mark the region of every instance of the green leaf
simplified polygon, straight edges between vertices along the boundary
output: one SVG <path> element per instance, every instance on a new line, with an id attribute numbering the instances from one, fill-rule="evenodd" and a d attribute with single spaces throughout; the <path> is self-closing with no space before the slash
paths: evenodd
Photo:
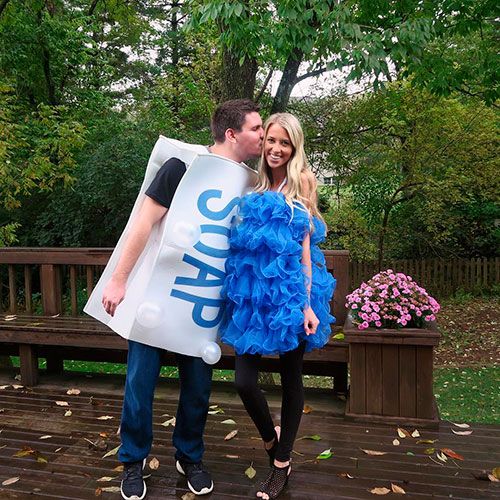
<path id="1" fill-rule="evenodd" d="M 332 338 L 332 339 L 337 340 L 344 340 L 345 338 L 345 336 L 343 332 L 342 332 L 335 334 Z"/>
<path id="2" fill-rule="evenodd" d="M 325 450 L 319 454 L 316 458 L 316 459 L 323 460 L 331 458 L 333 454 L 331 451 L 331 448 Z"/>

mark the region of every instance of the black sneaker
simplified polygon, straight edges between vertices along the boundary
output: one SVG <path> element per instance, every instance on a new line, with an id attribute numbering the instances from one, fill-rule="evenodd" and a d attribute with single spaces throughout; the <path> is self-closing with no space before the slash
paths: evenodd
<path id="1" fill-rule="evenodd" d="M 186 476 L 189 489 L 196 495 L 204 495 L 212 492 L 214 485 L 210 473 L 203 468 L 202 462 L 194 464 L 183 462 L 176 460 L 176 468 L 179 473 Z"/>
<path id="2" fill-rule="evenodd" d="M 126 500 L 141 500 L 145 498 L 146 494 L 146 485 L 143 479 L 143 470 L 146 462 L 146 458 L 143 461 L 124 463 L 123 478 L 121 482 L 121 495 Z"/>

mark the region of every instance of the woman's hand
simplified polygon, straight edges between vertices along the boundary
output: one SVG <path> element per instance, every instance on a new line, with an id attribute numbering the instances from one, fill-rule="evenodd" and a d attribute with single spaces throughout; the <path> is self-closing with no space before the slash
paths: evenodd
<path id="1" fill-rule="evenodd" d="M 304 328 L 306 335 L 310 335 L 316 333 L 317 326 L 319 325 L 319 320 L 310 306 L 308 306 L 304 311 Z"/>

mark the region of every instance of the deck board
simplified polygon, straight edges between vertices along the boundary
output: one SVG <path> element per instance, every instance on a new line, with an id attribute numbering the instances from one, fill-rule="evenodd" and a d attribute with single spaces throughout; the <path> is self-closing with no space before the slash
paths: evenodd
<path id="1" fill-rule="evenodd" d="M 320 434 L 321 441 L 297 440 L 293 460 L 293 473 L 283 499 L 357 499 L 374 498 L 369 489 L 379 486 L 390 487 L 391 482 L 403 487 L 407 498 L 497 498 L 500 494 L 499 484 L 475 479 L 473 473 L 482 469 L 491 469 L 500 465 L 500 426 L 470 424 L 473 432 L 470 436 L 457 436 L 450 431 L 450 422 L 441 422 L 438 430 L 420 429 L 421 439 L 438 439 L 435 445 L 417 444 L 414 438 L 400 439 L 401 445 L 395 446 L 391 443 L 396 436 L 396 426 L 348 422 L 343 419 L 339 405 L 327 391 L 308 391 L 305 398 L 314 411 L 304 416 L 297 436 Z M 33 389 L 0 389 L 0 483 L 11 477 L 21 477 L 17 483 L 0 488 L 0 498 L 94 499 L 98 487 L 119 486 L 120 473 L 113 470 L 119 464 L 115 456 L 102 459 L 105 452 L 91 448 L 87 440 L 95 441 L 103 431 L 107 434 L 108 451 L 120 443 L 116 433 L 121 413 L 121 382 L 79 379 L 44 382 L 43 376 L 40 385 Z M 252 498 L 258 483 L 267 473 L 267 460 L 256 431 L 239 400 L 228 384 L 216 385 L 210 401 L 224 409 L 224 414 L 209 415 L 206 430 L 206 450 L 204 461 L 213 474 L 215 485 L 214 493 L 206 498 L 221 499 Z M 160 466 L 147 481 L 149 499 L 181 498 L 187 491 L 185 480 L 175 472 L 171 440 L 172 428 L 159 425 L 175 414 L 178 390 L 174 382 L 168 381 L 159 388 L 154 410 L 155 439 L 150 457 L 158 458 Z M 452 449 L 465 457 L 465 461 L 440 465 L 431 461 L 423 451 L 430 446 Z M 48 462 L 38 464 L 33 456 L 13 457 L 22 447 L 31 447 Z M 279 393 L 269 390 L 271 410 L 277 418 L 279 411 Z M 314 458 L 327 447 L 333 450 L 333 458 L 319 461 Z M 252 463 L 258 474 L 252 481 L 245 476 L 244 471 Z M 363 453 L 363 449 L 385 451 L 386 455 L 373 457 Z M 224 436 L 234 428 L 238 429 L 238 435 L 230 441 L 224 441 Z M 81 395 L 68 396 L 65 391 L 70 387 L 79 387 Z M 98 498 L 119 498 L 119 494 L 103 492 Z M 100 483 L 96 480 L 106 475 L 115 478 L 110 482 Z M 237 422 L 236 426 L 221 423 L 229 417 Z M 55 401 L 68 401 L 68 408 L 57 406 Z M 340 478 L 341 473 L 350 473 L 355 479 Z M 0 376 L 0 384 L 15 383 Z M 113 416 L 111 420 L 97 420 L 102 415 Z M 73 414 L 65 418 L 64 413 L 69 407 Z M 48 433 L 51 437 L 45 440 L 38 439 Z"/>

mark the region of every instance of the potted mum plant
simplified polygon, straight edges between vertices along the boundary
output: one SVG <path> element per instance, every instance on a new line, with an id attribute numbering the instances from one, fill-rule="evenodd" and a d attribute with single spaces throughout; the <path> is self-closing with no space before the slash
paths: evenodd
<path id="1" fill-rule="evenodd" d="M 345 340 L 349 345 L 350 383 L 351 388 L 346 413 L 347 417 L 359 420 L 382 421 L 392 423 L 403 421 L 411 421 L 419 425 L 435 426 L 438 422 L 438 415 L 433 393 L 433 350 L 440 337 L 435 324 L 436 315 L 440 308 L 439 303 L 409 276 L 389 269 L 376 275 L 346 297 L 346 306 L 350 311 L 344 328 Z"/>

